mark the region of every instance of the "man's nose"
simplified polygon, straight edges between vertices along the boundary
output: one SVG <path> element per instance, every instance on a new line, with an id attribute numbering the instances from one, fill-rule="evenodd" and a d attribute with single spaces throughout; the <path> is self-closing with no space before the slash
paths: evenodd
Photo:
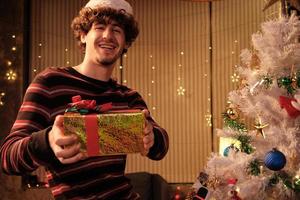
<path id="1" fill-rule="evenodd" d="M 108 27 L 104 29 L 106 30 L 103 31 L 103 33 L 102 37 L 108 39 L 110 39 L 112 36 L 112 32 L 111 28 Z"/>

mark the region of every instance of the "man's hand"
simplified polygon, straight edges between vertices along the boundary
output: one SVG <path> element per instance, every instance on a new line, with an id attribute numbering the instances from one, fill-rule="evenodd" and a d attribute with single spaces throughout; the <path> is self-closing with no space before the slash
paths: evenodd
<path id="1" fill-rule="evenodd" d="M 153 146 L 154 142 L 154 137 L 153 128 L 152 124 L 146 119 L 151 116 L 150 115 L 149 111 L 146 109 L 145 109 L 141 112 L 143 112 L 145 118 L 144 131 L 143 129 L 144 135 L 143 139 L 144 147 L 144 152 L 140 153 L 144 156 L 146 156 L 148 153 L 150 148 Z"/>
<path id="2" fill-rule="evenodd" d="M 62 115 L 58 115 L 55 119 L 54 124 L 51 131 L 49 133 L 48 137 L 50 145 L 54 153 L 57 158 L 61 163 L 66 164 L 74 163 L 83 159 L 87 157 L 84 153 L 80 152 L 80 144 L 76 135 L 71 135 L 65 136 L 63 132 L 63 117 Z"/>

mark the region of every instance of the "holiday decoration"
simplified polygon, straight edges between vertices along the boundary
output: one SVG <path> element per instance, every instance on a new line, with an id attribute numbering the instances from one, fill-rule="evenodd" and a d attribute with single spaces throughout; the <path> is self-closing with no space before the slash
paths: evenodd
<path id="1" fill-rule="evenodd" d="M 256 122 L 254 126 L 257 130 L 259 134 L 260 133 L 263 137 L 264 138 L 266 138 L 265 134 L 263 129 L 267 127 L 268 126 L 270 125 L 268 124 L 263 124 L 261 119 L 259 116 L 258 119 L 257 118 Z"/>
<path id="2" fill-rule="evenodd" d="M 271 170 L 276 171 L 283 169 L 286 163 L 286 159 L 285 155 L 281 152 L 275 149 L 272 149 L 274 150 L 268 152 L 265 157 L 264 162 L 265 166 Z"/>
<path id="3" fill-rule="evenodd" d="M 237 113 L 236 109 L 232 108 L 228 108 L 226 112 L 230 119 L 235 120 L 239 117 L 238 112 Z"/>
<path id="4" fill-rule="evenodd" d="M 224 122 L 224 129 L 217 129 L 217 134 L 221 139 L 230 138 L 239 141 L 239 150 L 232 153 L 232 142 L 225 145 L 220 152 L 211 155 L 204 170 L 208 177 L 206 188 L 210 191 L 211 199 L 233 199 L 238 200 L 242 199 L 261 200 L 265 199 L 272 200 L 300 200 L 300 172 L 299 168 L 300 158 L 300 134 L 299 130 L 300 98 L 300 45 L 299 41 L 300 29 L 300 20 L 294 14 L 288 18 L 284 17 L 263 23 L 260 31 L 252 35 L 252 47 L 241 52 L 241 66 L 235 69 L 243 82 L 243 87 L 239 87 L 228 94 L 228 99 L 230 103 L 222 114 Z M 258 132 L 263 137 L 256 137 Z M 276 146 L 280 151 L 276 149 L 270 150 Z"/>
<path id="5" fill-rule="evenodd" d="M 64 116 L 64 133 L 67 135 L 76 134 L 80 140 L 82 151 L 87 153 L 88 156 L 110 155 L 115 154 L 122 154 L 143 152 L 143 137 L 144 117 L 142 112 L 138 110 L 109 110 L 112 109 L 111 104 L 105 104 L 100 106 L 96 105 L 95 100 L 81 100 L 81 96 L 75 96 L 73 99 L 73 103 L 71 103 Z"/>
<path id="6" fill-rule="evenodd" d="M 292 104 L 293 101 L 297 102 L 296 101 L 294 98 L 284 97 L 286 96 L 280 96 L 279 99 L 279 103 L 281 107 L 282 108 L 283 108 L 287 111 L 288 115 L 292 118 L 296 118 L 300 115 L 300 111 L 295 108 Z"/>
<path id="7" fill-rule="evenodd" d="M 235 147 L 234 144 L 231 144 L 231 145 L 225 148 L 224 151 L 223 155 L 226 157 L 229 155 L 229 151 L 232 150 L 237 152 L 238 150 L 239 149 Z"/>
<path id="8" fill-rule="evenodd" d="M 237 179 L 231 178 L 232 179 L 228 179 L 228 184 L 229 188 L 230 188 L 228 193 L 229 199 L 230 200 L 241 200 L 241 199 L 238 195 L 238 193 L 236 187 Z"/>

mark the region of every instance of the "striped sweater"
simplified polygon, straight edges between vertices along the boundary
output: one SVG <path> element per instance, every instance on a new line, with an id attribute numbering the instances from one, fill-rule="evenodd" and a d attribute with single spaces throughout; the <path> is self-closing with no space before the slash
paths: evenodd
<path id="1" fill-rule="evenodd" d="M 50 188 L 55 199 L 138 199 L 138 195 L 133 192 L 129 181 L 124 175 L 126 160 L 126 155 L 119 155 L 87 158 L 88 159 L 71 164 L 61 164 L 54 154 L 49 144 L 48 137 L 49 132 L 56 116 L 64 113 L 67 105 L 75 95 L 80 95 L 84 99 L 95 99 L 98 105 L 110 102 L 117 105 L 126 106 L 130 108 L 143 109 L 148 108 L 142 98 L 137 92 L 119 84 L 112 80 L 105 82 L 87 77 L 79 73 L 71 67 L 59 68 L 52 67 L 45 70 L 37 76 L 28 88 L 25 95 L 16 120 L 12 127 L 11 132 L 2 143 L 1 148 L 1 166 L 3 171 L 8 174 L 20 175 L 29 172 L 33 171 L 40 166 L 45 166 L 48 170 L 48 179 Z M 160 127 L 153 119 L 149 119 L 154 128 L 154 144 L 147 156 L 153 160 L 160 160 L 165 156 L 168 150 L 168 136 L 165 130 Z"/>

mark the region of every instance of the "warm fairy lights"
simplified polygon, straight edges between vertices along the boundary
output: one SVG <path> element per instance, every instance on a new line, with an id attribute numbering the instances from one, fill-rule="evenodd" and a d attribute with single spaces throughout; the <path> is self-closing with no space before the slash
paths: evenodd
<path id="1" fill-rule="evenodd" d="M 7 80 L 11 81 L 15 81 L 17 76 L 15 72 L 13 70 L 9 70 L 6 74 L 6 76 Z"/>
<path id="2" fill-rule="evenodd" d="M 3 106 L 4 104 L 4 102 L 2 98 L 6 95 L 4 94 L 6 93 L 2 92 L 0 94 L 0 106 Z"/>
<path id="3" fill-rule="evenodd" d="M 234 83 L 239 82 L 240 76 L 238 74 L 234 73 L 231 77 L 231 81 Z"/>
<path id="4" fill-rule="evenodd" d="M 180 96 L 184 96 L 186 91 L 186 89 L 181 86 L 177 89 L 177 94 Z"/>
<path id="5" fill-rule="evenodd" d="M 208 113 L 208 114 L 205 115 L 206 123 L 207 121 L 207 126 L 210 127 L 212 126 L 212 115 Z"/>
<path id="6" fill-rule="evenodd" d="M 177 78 L 178 82 L 177 95 L 180 96 L 184 96 L 186 91 L 186 90 L 183 85 L 182 69 L 182 64 L 180 64 L 182 63 L 178 64 L 178 76 Z M 182 55 L 183 57 L 184 53 L 182 50 L 180 53 L 181 57 Z"/>

